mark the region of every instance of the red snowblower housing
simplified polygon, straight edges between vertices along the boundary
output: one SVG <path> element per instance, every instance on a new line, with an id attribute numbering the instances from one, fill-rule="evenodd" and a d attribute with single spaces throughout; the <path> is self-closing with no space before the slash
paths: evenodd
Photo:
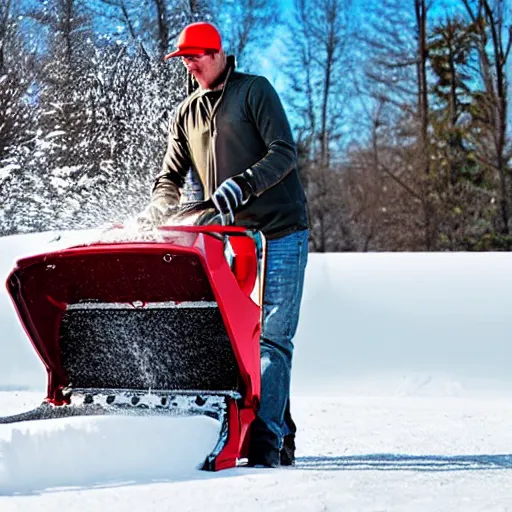
<path id="1" fill-rule="evenodd" d="M 235 466 L 246 457 L 249 427 L 258 408 L 260 395 L 260 361 L 259 346 L 264 267 L 264 240 L 260 233 L 233 227 L 209 226 L 180 226 L 158 228 L 158 235 L 149 240 L 123 239 L 123 228 L 114 229 L 99 242 L 77 245 L 19 260 L 7 281 L 7 287 L 24 328 L 48 373 L 47 399 L 39 408 L 23 414 L 0 419 L 0 423 L 83 414 L 205 414 L 220 421 L 220 437 L 217 445 L 205 461 L 203 469 L 216 470 Z"/>

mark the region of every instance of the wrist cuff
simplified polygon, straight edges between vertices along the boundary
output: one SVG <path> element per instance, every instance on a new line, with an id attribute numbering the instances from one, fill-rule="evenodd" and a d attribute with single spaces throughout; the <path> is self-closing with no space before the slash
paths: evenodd
<path id="1" fill-rule="evenodd" d="M 252 185 L 250 181 L 250 177 L 252 176 L 252 171 L 249 169 L 244 172 L 232 178 L 235 182 L 240 188 L 242 192 L 243 198 L 242 200 L 244 205 L 248 201 L 253 194 L 254 193 Z"/>

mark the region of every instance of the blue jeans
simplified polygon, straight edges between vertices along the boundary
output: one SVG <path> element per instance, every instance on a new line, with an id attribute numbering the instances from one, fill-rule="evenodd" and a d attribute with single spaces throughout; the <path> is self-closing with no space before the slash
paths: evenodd
<path id="1" fill-rule="evenodd" d="M 261 343 L 261 402 L 258 418 L 268 433 L 274 448 L 281 449 L 283 437 L 289 433 L 284 420 L 285 410 L 290 394 L 290 380 L 293 350 L 293 338 L 297 329 L 305 272 L 308 256 L 308 230 L 303 230 L 280 238 L 267 241 L 266 252 L 266 268 Z"/>

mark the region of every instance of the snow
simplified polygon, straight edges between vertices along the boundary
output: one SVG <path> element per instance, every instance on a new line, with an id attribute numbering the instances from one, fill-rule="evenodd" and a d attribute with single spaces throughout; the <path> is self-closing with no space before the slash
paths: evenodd
<path id="1" fill-rule="evenodd" d="M 68 178 L 77 173 L 81 168 L 81 166 L 61 166 L 63 167 L 54 168 L 52 171 L 52 175 L 62 179 Z M 67 186 L 69 187 L 69 183 Z"/>
<path id="2" fill-rule="evenodd" d="M 296 393 L 329 392 L 335 394 L 352 394 L 360 387 L 364 388 L 363 393 L 400 394 L 455 394 L 470 396 L 486 395 L 490 391 L 501 396 L 512 396 L 512 334 L 512 253 L 350 253 L 346 254 L 310 254 L 294 362 L 294 389 Z M 421 382 L 430 378 L 422 387 Z"/>
<path id="3" fill-rule="evenodd" d="M 54 130 L 46 135 L 45 137 L 46 139 L 50 139 L 61 136 L 66 134 L 66 131 L 60 130 Z"/>
<path id="4" fill-rule="evenodd" d="M 58 177 L 52 177 L 50 180 L 51 184 L 54 188 L 58 194 L 64 194 L 69 187 L 69 185 L 68 181 Z"/>
<path id="5" fill-rule="evenodd" d="M 398 512 L 425 511 L 506 511 L 512 507 L 512 457 L 510 449 L 512 445 L 512 402 L 508 400 L 470 400 L 457 398 L 365 397 L 295 397 L 293 403 L 295 418 L 300 427 L 298 435 L 298 459 L 296 468 L 266 469 L 239 468 L 210 473 L 173 468 L 163 477 L 142 466 L 133 479 L 125 480 L 121 477 L 102 474 L 101 465 L 87 467 L 92 457 L 76 451 L 65 442 L 63 447 L 69 449 L 68 458 L 57 449 L 47 458 L 48 468 L 64 478 L 56 485 L 45 487 L 31 486 L 27 475 L 22 476 L 15 492 L 3 489 L 0 493 L 1 512 L 68 510 L 79 511 L 106 510 L 121 511 L 128 510 L 191 511 L 206 510 L 255 512 L 264 510 L 310 512 L 347 510 L 362 512 L 389 511 Z M 156 472 L 168 463 L 165 445 L 171 442 L 173 431 L 166 437 L 153 424 L 147 428 L 160 450 L 155 456 Z M 59 462 L 66 461 L 90 475 L 78 485 L 76 476 L 73 487 L 66 486 L 70 478 L 55 468 L 54 456 Z M 0 411 L 13 399 L 13 394 L 0 394 Z M 36 482 L 43 483 L 47 477 L 36 468 L 31 474 Z M 128 457 L 125 453 L 114 470 L 127 473 L 122 463 Z M 145 462 L 148 454 L 137 448 L 136 454 Z M 91 436 L 91 448 L 95 450 L 97 439 Z M 182 446 L 185 451 L 193 447 L 191 438 L 189 443 Z M 74 439 L 83 440 L 86 435 L 78 433 Z M 29 456 L 38 458 L 38 454 L 32 451 Z M 25 393 L 19 393 L 17 398 L 22 400 Z"/>
<path id="6" fill-rule="evenodd" d="M 0 495 L 25 493 L 31 493 L 49 488 L 68 486 L 91 486 L 99 482 L 103 485 L 114 483 L 118 484 L 140 480 L 142 474 L 144 481 L 164 479 L 179 479 L 194 472 L 214 448 L 219 434 L 220 422 L 206 416 L 178 417 L 105 417 L 77 417 L 27 422 L 11 425 L 0 425 Z M 2 408 L 8 408 L 10 396 L 3 392 Z"/>
<path id="7" fill-rule="evenodd" d="M 0 181 L 2 181 L 8 177 L 12 172 L 18 171 L 18 170 L 22 168 L 17 164 L 11 163 L 0 168 Z"/>
<path id="8" fill-rule="evenodd" d="M 0 508 L 1 512 L 67 510 L 147 510 L 178 511 L 217 510 L 372 511 L 512 511 L 512 343 L 512 253 L 396 254 L 311 254 L 294 360 L 292 408 L 298 427 L 297 468 L 266 469 L 236 468 L 212 474 L 195 469 L 217 435 L 218 424 L 208 418 L 74 418 L 0 427 Z M 44 395 L 45 373 L 18 323 L 7 293 L 0 293 L 0 409 L 0 416 L 31 409 Z M 19 256 L 55 249 L 75 241 L 95 239 L 98 230 L 57 236 L 53 232 L 0 239 L 0 276 L 6 276 Z"/>

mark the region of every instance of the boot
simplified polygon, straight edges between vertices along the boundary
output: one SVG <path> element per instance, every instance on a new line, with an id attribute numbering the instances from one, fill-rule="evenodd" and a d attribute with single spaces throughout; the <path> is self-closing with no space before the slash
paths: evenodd
<path id="1" fill-rule="evenodd" d="M 270 431 L 266 427 L 260 419 L 256 418 L 251 425 L 250 433 L 248 457 L 248 466 L 253 467 L 264 467 L 275 468 L 280 466 L 280 452 L 278 448 L 278 437 Z"/>
<path id="2" fill-rule="evenodd" d="M 296 446 L 295 444 L 296 426 L 291 416 L 290 405 L 290 400 L 288 400 L 285 411 L 285 418 L 284 416 L 285 423 L 290 433 L 284 437 L 283 441 L 283 445 L 280 452 L 280 464 L 283 466 L 295 466 L 295 452 Z"/>

